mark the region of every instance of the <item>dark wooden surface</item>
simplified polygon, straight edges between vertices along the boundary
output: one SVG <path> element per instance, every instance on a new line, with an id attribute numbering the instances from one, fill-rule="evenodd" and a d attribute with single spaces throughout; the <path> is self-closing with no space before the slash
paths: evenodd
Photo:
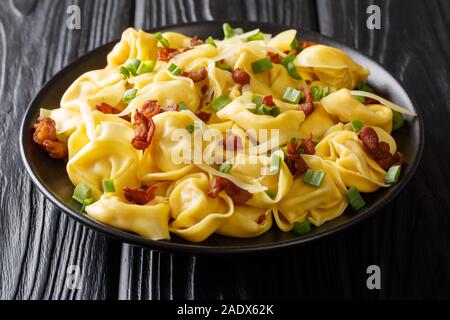
<path id="1" fill-rule="evenodd" d="M 366 7 L 374 1 L 292 0 L 219 0 L 52 1 L 2 0 L 0 14 L 0 292 L 0 299 L 133 299 L 330 298 L 450 298 L 450 151 L 449 147 L 450 135 L 450 1 L 375 1 L 381 9 L 381 30 L 367 30 L 366 25 Z M 22 166 L 18 146 L 18 126 L 26 106 L 45 81 L 72 60 L 90 50 L 119 36 L 127 26 L 147 28 L 182 22 L 210 20 L 215 19 L 235 19 L 282 23 L 318 31 L 360 50 L 382 64 L 399 79 L 423 114 L 426 140 L 423 158 L 415 176 L 402 193 L 380 213 L 346 232 L 302 247 L 268 254 L 233 257 L 218 257 L 175 255 L 133 247 L 105 237 L 84 227 L 62 214 L 35 189 Z M 368 290 L 366 286 L 366 267 L 372 264 L 381 266 L 382 290 Z M 66 29 L 66 7 L 71 4 L 78 4 L 82 10 L 81 30 Z M 79 265 L 83 275 L 82 287 L 78 290 L 69 290 L 66 285 L 66 270 L 69 265 Z"/>

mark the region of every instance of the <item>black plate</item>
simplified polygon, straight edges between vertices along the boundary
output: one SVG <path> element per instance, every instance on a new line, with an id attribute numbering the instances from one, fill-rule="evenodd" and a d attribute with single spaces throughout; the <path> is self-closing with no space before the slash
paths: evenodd
<path id="1" fill-rule="evenodd" d="M 423 123 L 419 113 L 402 87 L 383 67 L 357 51 L 319 34 L 299 29 L 299 33 L 302 39 L 318 42 L 342 49 L 360 64 L 370 69 L 371 73 L 369 82 L 381 95 L 406 108 L 415 111 L 420 116 L 408 120 L 402 128 L 395 132 L 394 136 L 406 160 L 399 183 L 391 188 L 382 189 L 374 193 L 364 195 L 368 205 L 356 214 L 349 207 L 343 215 L 315 229 L 309 234 L 301 236 L 280 231 L 276 226 L 261 236 L 248 239 L 239 239 L 213 235 L 202 243 L 191 243 L 175 236 L 169 241 L 154 241 L 104 225 L 72 209 L 68 203 L 71 198 L 73 187 L 65 170 L 65 162 L 53 160 L 32 141 L 32 126 L 39 114 L 40 107 L 57 107 L 64 92 L 75 79 L 87 71 L 102 68 L 106 65 L 106 55 L 112 48 L 116 41 L 104 45 L 77 59 L 55 75 L 41 90 L 29 106 L 22 123 L 20 140 L 22 159 L 33 181 L 44 194 L 48 198 L 64 212 L 84 224 L 96 230 L 125 242 L 162 250 L 191 253 L 230 253 L 262 251 L 297 245 L 324 237 L 349 227 L 377 212 L 393 199 L 408 182 L 416 169 L 422 153 L 424 137 Z M 158 29 L 158 31 L 174 31 L 193 36 L 197 33 L 202 39 L 210 35 L 218 38 L 222 37 L 222 22 L 215 21 L 171 26 Z M 263 32 L 275 34 L 292 27 L 264 23 L 246 22 L 234 22 L 233 25 L 242 27 L 246 30 L 260 28 Z"/>

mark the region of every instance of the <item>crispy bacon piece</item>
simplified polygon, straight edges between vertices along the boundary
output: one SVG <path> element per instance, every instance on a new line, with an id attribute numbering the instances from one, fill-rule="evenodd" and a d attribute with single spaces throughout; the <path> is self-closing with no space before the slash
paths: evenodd
<path id="1" fill-rule="evenodd" d="M 302 139 L 300 148 L 303 149 L 305 155 L 306 154 L 311 155 L 315 154 L 315 147 L 314 143 L 312 139 L 312 135 L 310 135 L 306 140 Z"/>
<path id="2" fill-rule="evenodd" d="M 271 61 L 271 62 L 276 64 L 281 63 L 282 58 L 281 57 L 278 53 L 270 52 L 272 51 L 267 51 L 267 55 L 268 57 Z"/>
<path id="3" fill-rule="evenodd" d="M 204 80 L 207 77 L 208 73 L 205 67 L 201 67 L 195 71 L 190 72 L 184 71 L 181 72 L 181 76 L 187 77 L 191 79 L 192 81 L 197 82 Z"/>
<path id="4" fill-rule="evenodd" d="M 245 71 L 239 68 L 237 68 L 233 70 L 232 74 L 232 78 L 234 82 L 240 85 L 245 85 L 250 83 L 250 75 Z"/>
<path id="5" fill-rule="evenodd" d="M 305 117 L 308 117 L 313 112 L 315 107 L 314 104 L 314 98 L 311 89 L 307 86 L 303 87 L 300 90 L 305 93 L 305 102 L 300 104 L 299 106 L 299 110 L 303 111 L 305 113 Z"/>
<path id="6" fill-rule="evenodd" d="M 205 112 L 200 110 L 196 112 L 195 115 L 200 118 L 203 122 L 207 123 L 210 119 L 212 114 L 208 112 Z"/>
<path id="7" fill-rule="evenodd" d="M 299 45 L 304 49 L 311 46 L 316 45 L 319 43 L 309 41 L 299 40 Z"/>
<path id="8" fill-rule="evenodd" d="M 96 109 L 101 112 L 107 114 L 117 114 L 119 111 L 108 104 L 103 102 L 96 105 Z"/>
<path id="9" fill-rule="evenodd" d="M 63 142 L 57 140 L 56 135 L 56 124 L 54 120 L 48 117 L 39 117 L 34 125 L 35 131 L 33 135 L 33 141 L 44 149 L 52 158 L 57 159 L 61 159 L 67 157 L 68 151 L 67 144 Z"/>
<path id="10" fill-rule="evenodd" d="M 175 111 L 179 111 L 179 106 L 178 104 L 174 104 L 172 105 L 171 105 L 165 108 L 164 111 L 165 112 Z"/>
<path id="11" fill-rule="evenodd" d="M 123 187 L 124 195 L 127 200 L 131 202 L 133 202 L 139 205 L 144 205 L 154 199 L 157 186 L 143 186 L 140 188 Z"/>
<path id="12" fill-rule="evenodd" d="M 379 137 L 374 129 L 370 127 L 365 127 L 359 132 L 358 136 L 362 143 L 364 147 L 371 156 L 384 170 L 388 170 L 392 166 L 400 164 L 403 162 L 403 154 L 397 151 L 393 156 L 389 150 L 389 144 L 383 141 L 379 142 Z"/>
<path id="13" fill-rule="evenodd" d="M 203 44 L 203 42 L 198 35 L 196 35 L 191 39 L 190 44 L 192 47 L 195 46 Z"/>
<path id="14" fill-rule="evenodd" d="M 297 147 L 297 143 L 294 141 L 289 141 L 286 148 L 286 156 L 284 160 L 294 178 L 298 177 L 302 174 L 307 171 L 308 167 L 308 166 L 302 157 L 299 153 L 299 148 Z"/>
<path id="15" fill-rule="evenodd" d="M 211 198 L 216 198 L 223 189 L 233 201 L 234 205 L 242 205 L 247 201 L 252 198 L 252 194 L 246 190 L 239 187 L 229 180 L 225 178 L 218 176 L 213 180 L 211 188 L 208 194 Z"/>
<path id="16" fill-rule="evenodd" d="M 180 53 L 178 49 L 172 48 L 158 48 L 158 60 L 162 61 L 166 61 L 166 62 L 170 60 L 174 57 Z"/>
<path id="17" fill-rule="evenodd" d="M 236 135 L 232 134 L 227 134 L 225 139 L 223 140 L 222 141 L 224 150 L 234 151 L 241 150 L 242 148 L 242 143 L 240 137 Z"/>
<path id="18" fill-rule="evenodd" d="M 261 102 L 261 104 L 264 104 L 270 107 L 273 107 L 275 105 L 273 100 L 273 96 L 271 95 L 267 96 L 264 96 Z"/>
<path id="19" fill-rule="evenodd" d="M 162 112 L 163 110 L 156 100 L 147 100 L 141 108 L 141 112 L 146 118 L 150 119 L 155 115 Z"/>
<path id="20" fill-rule="evenodd" d="M 151 143 L 154 133 L 155 129 L 155 125 L 152 119 L 147 117 L 137 109 L 134 117 L 135 135 L 131 142 L 134 147 L 139 150 L 143 150 L 147 148 Z"/>

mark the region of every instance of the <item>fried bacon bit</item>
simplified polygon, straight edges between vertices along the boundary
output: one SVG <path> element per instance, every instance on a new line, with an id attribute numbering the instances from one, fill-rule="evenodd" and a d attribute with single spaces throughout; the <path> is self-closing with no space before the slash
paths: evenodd
<path id="1" fill-rule="evenodd" d="M 165 108 L 164 111 L 165 112 L 177 111 L 178 113 L 179 109 L 179 105 L 178 104 L 175 104 L 171 105 Z"/>
<path id="2" fill-rule="evenodd" d="M 101 112 L 107 114 L 117 114 L 119 111 L 108 104 L 103 102 L 96 105 L 96 109 Z"/>
<path id="3" fill-rule="evenodd" d="M 267 219 L 266 214 L 262 214 L 258 216 L 257 223 L 260 224 L 264 223 L 266 220 Z"/>
<path id="4" fill-rule="evenodd" d="M 245 71 L 239 68 L 237 68 L 233 70 L 232 74 L 232 78 L 234 82 L 240 85 L 245 85 L 250 83 L 250 75 Z"/>
<path id="5" fill-rule="evenodd" d="M 163 111 L 161 107 L 158 103 L 157 100 L 147 100 L 141 108 L 141 113 L 148 119 L 150 119 L 157 114 L 161 113 Z"/>
<path id="6" fill-rule="evenodd" d="M 300 104 L 299 106 L 299 110 L 303 111 L 305 113 L 305 117 L 308 117 L 313 112 L 315 107 L 313 102 L 314 100 L 313 95 L 311 89 L 307 86 L 303 87 L 300 90 L 305 93 L 305 102 Z"/>
<path id="7" fill-rule="evenodd" d="M 187 77 L 191 79 L 192 81 L 197 82 L 204 80 L 207 77 L 208 73 L 205 67 L 201 67 L 195 71 L 190 72 L 184 71 L 181 72 L 181 76 Z"/>
<path id="8" fill-rule="evenodd" d="M 155 129 L 155 125 L 152 119 L 147 117 L 137 109 L 134 117 L 135 135 L 131 142 L 134 147 L 139 150 L 143 150 L 147 148 L 151 143 L 154 133 Z"/>
<path id="9" fill-rule="evenodd" d="M 272 51 L 267 51 L 267 55 L 269 59 L 270 59 L 272 63 L 278 64 L 281 63 L 282 58 L 281 57 L 278 53 L 270 52 Z"/>
<path id="10" fill-rule="evenodd" d="M 359 139 L 361 140 L 364 147 L 367 151 L 372 157 L 384 170 L 388 170 L 392 166 L 400 164 L 403 162 L 403 156 L 399 151 L 392 155 L 389 150 L 390 149 L 389 144 L 383 141 L 379 142 L 379 137 L 374 129 L 370 127 L 364 127 L 358 134 Z"/>
<path id="11" fill-rule="evenodd" d="M 192 47 L 195 46 L 197 46 L 203 44 L 203 42 L 198 35 L 196 35 L 191 39 L 190 44 Z"/>
<path id="12" fill-rule="evenodd" d="M 319 43 L 309 41 L 299 40 L 299 45 L 304 49 L 314 45 L 316 45 Z"/>
<path id="13" fill-rule="evenodd" d="M 264 104 L 270 107 L 273 107 L 275 105 L 273 100 L 273 96 L 269 95 L 270 96 L 264 96 L 261 102 L 261 104 Z"/>
<path id="14" fill-rule="evenodd" d="M 154 199 L 157 186 L 142 186 L 141 188 L 137 188 L 125 187 L 121 188 L 123 189 L 125 198 L 130 202 L 136 203 L 136 204 L 140 205 L 144 205 Z"/>
<path id="15" fill-rule="evenodd" d="M 210 119 L 212 114 L 208 112 L 200 111 L 198 111 L 194 114 L 204 122 L 207 123 Z"/>
<path id="16" fill-rule="evenodd" d="M 172 48 L 158 48 L 158 60 L 162 61 L 166 61 L 166 62 L 170 60 L 174 57 L 180 53 L 178 49 Z"/>
<path id="17" fill-rule="evenodd" d="M 252 194 L 246 190 L 239 187 L 229 180 L 225 178 L 218 176 L 213 180 L 211 188 L 208 194 L 211 198 L 216 198 L 223 189 L 233 201 L 234 205 L 241 205 L 248 201 L 248 200 L 252 198 Z"/>
<path id="18" fill-rule="evenodd" d="M 308 166 L 300 154 L 300 151 L 297 145 L 296 141 L 289 141 L 286 148 L 286 156 L 284 160 L 294 178 L 298 177 L 302 174 L 307 171 L 308 167 Z"/>
<path id="19" fill-rule="evenodd" d="M 314 143 L 312 139 L 312 133 L 306 140 L 302 139 L 300 149 L 303 149 L 305 155 L 306 154 L 311 155 L 315 154 L 315 147 Z"/>
<path id="20" fill-rule="evenodd" d="M 37 144 L 41 146 L 52 158 L 57 159 L 61 159 L 67 157 L 68 151 L 67 144 L 63 142 L 57 140 L 56 135 L 56 124 L 54 120 L 48 117 L 39 117 L 34 125 L 35 131 L 33 135 L 33 141 Z"/>
<path id="21" fill-rule="evenodd" d="M 222 141 L 224 150 L 234 151 L 241 150 L 242 148 L 242 143 L 240 137 L 236 135 L 232 134 L 227 134 L 225 139 L 223 140 Z"/>

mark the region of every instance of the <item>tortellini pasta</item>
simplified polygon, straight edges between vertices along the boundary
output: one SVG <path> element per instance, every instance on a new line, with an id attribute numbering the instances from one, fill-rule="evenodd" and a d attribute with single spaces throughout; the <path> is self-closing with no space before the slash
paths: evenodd
<path id="1" fill-rule="evenodd" d="M 67 142 L 67 172 L 78 193 L 74 196 L 88 216 L 104 224 L 154 240 L 170 240 L 172 235 L 194 242 L 204 241 L 213 234 L 239 238 L 257 237 L 274 227 L 284 231 L 307 232 L 312 224 L 317 227 L 343 214 L 349 204 L 349 187 L 363 193 L 387 187 L 386 172 L 372 154 L 374 148 L 381 147 L 383 155 L 393 157 L 398 153 L 396 142 L 392 136 L 394 115 L 392 110 L 401 108 L 380 98 L 380 103 L 362 103 L 350 90 L 356 87 L 363 88 L 370 72 L 341 50 L 320 44 L 310 43 L 303 49 L 295 45 L 298 36 L 296 30 L 287 30 L 273 37 L 255 30 L 245 33 L 238 32 L 222 40 L 211 38 L 204 42 L 173 31 L 155 35 L 129 27 L 108 55 L 105 68 L 84 73 L 67 89 L 60 102 L 60 108 L 52 110 L 41 109 L 41 117 L 47 117 L 45 131 L 34 134 L 36 139 L 43 134 L 45 139 L 40 145 L 49 148 L 54 144 L 62 151 Z M 376 143 L 368 147 L 359 134 L 360 129 L 377 136 Z"/>

